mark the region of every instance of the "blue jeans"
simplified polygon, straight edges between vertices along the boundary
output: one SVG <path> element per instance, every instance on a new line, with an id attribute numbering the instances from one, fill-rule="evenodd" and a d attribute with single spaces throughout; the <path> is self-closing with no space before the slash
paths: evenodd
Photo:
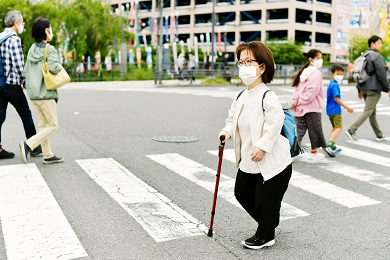
<path id="1" fill-rule="evenodd" d="M 24 128 L 25 134 L 27 139 L 36 134 L 36 131 L 32 116 L 25 96 L 21 87 L 16 85 L 12 85 L 6 84 L 4 91 L 0 91 L 0 148 L 2 148 L 1 141 L 1 129 L 4 122 L 6 118 L 6 114 L 8 103 L 11 103 L 14 107 L 19 115 L 22 121 Z"/>

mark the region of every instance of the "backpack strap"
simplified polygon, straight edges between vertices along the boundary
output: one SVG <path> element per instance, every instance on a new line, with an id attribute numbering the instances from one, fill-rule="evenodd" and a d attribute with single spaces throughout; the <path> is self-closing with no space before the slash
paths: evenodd
<path id="1" fill-rule="evenodd" d="M 238 99 L 245 90 L 244 88 L 243 90 L 241 90 L 236 99 L 237 102 Z"/>
<path id="2" fill-rule="evenodd" d="M 262 104 L 263 114 L 265 112 L 263 104 L 263 101 L 265 97 L 267 92 L 272 91 L 270 90 L 266 90 L 263 95 L 262 100 Z"/>

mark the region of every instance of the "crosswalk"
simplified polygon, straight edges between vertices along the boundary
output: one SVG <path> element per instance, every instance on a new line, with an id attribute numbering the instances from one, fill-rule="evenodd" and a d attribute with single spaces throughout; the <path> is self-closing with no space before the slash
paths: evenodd
<path id="1" fill-rule="evenodd" d="M 24 165 L 14 165 L 0 166 L 0 215 L 2 235 L 8 260 L 25 259 L 71 259 L 89 256 L 57 202 L 41 174 L 38 165 L 31 163 Z M 81 172 L 88 175 L 97 184 L 144 229 L 147 234 L 157 243 L 197 236 L 204 236 L 207 232 L 207 224 L 203 223 L 185 209 L 178 206 L 173 200 L 145 182 L 112 158 L 75 160 Z M 386 192 L 390 191 L 390 171 L 375 172 L 376 167 L 389 169 L 390 163 L 388 157 L 390 150 L 390 139 L 382 142 L 361 139 L 355 142 L 347 142 L 345 146 L 339 146 L 343 151 L 335 158 L 326 158 L 312 166 L 314 171 L 322 171 L 331 173 L 342 178 L 348 178 L 368 186 L 380 189 Z M 382 204 L 386 199 L 373 198 L 363 192 L 345 188 L 336 183 L 319 179 L 313 174 L 303 172 L 294 165 L 290 186 L 319 201 L 326 200 L 338 207 L 349 209 Z M 200 187 L 211 195 L 214 191 L 216 171 L 194 160 L 178 153 L 146 154 L 151 163 L 162 166 L 192 184 Z M 221 173 L 218 197 L 229 203 L 232 207 L 242 209 L 234 196 L 234 178 Z M 291 197 L 288 203 L 282 202 L 281 221 L 314 217 L 310 208 L 300 209 Z M 234 170 L 234 150 L 225 148 L 223 160 Z M 203 151 L 211 159 L 217 159 L 218 150 Z M 356 158 L 364 162 L 364 168 L 353 165 Z M 338 160 L 339 156 L 352 159 L 351 163 L 346 160 Z"/>

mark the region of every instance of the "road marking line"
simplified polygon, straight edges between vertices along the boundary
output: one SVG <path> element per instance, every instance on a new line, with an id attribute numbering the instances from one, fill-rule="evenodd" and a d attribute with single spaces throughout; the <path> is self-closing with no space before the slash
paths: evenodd
<path id="1" fill-rule="evenodd" d="M 377 104 L 376 112 L 378 113 L 382 113 L 382 112 L 386 113 L 386 112 L 390 111 L 390 107 L 384 107 L 380 105 L 382 104 Z M 359 113 L 364 111 L 364 108 L 356 108 L 358 109 L 354 109 L 355 114 L 357 112 L 359 112 Z"/>
<path id="2" fill-rule="evenodd" d="M 147 155 L 147 157 L 169 169 L 179 175 L 213 193 L 215 188 L 215 181 L 216 171 L 176 153 L 169 154 Z M 225 175 L 221 174 L 218 195 L 239 208 L 243 209 L 234 196 L 234 188 L 235 180 Z M 285 203 L 282 203 L 281 220 L 284 220 L 299 217 L 309 216 L 309 214 Z"/>
<path id="3" fill-rule="evenodd" d="M 360 194 L 351 191 L 337 186 L 320 180 L 293 170 L 292 177 L 290 181 L 290 184 L 301 189 L 314 194 L 321 197 L 350 208 L 372 205 L 380 203 L 380 201 L 375 200 Z"/>
<path id="4" fill-rule="evenodd" d="M 294 186 L 334 202 L 350 208 L 363 206 L 372 205 L 380 203 L 380 201 L 377 201 L 360 194 L 356 193 L 334 185 L 301 173 L 296 171 L 293 171 L 292 177 L 289 183 Z M 235 163 L 235 157 L 233 149 L 226 149 L 224 152 L 224 158 Z M 215 152 L 214 150 L 209 152 Z"/>
<path id="5" fill-rule="evenodd" d="M 326 165 L 319 165 L 319 167 L 325 170 L 351 178 L 359 181 L 366 182 L 372 185 L 383 188 L 390 191 L 390 176 L 387 176 L 364 169 L 359 168 L 352 166 L 346 165 L 332 159 L 325 158 L 322 162 Z"/>
<path id="6" fill-rule="evenodd" d="M 0 166 L 0 216 L 7 255 L 7 260 L 26 259 L 61 259 L 66 260 L 88 256 L 72 228 L 63 213 L 46 183 L 35 164 L 22 164 L 20 165 Z"/>
<path id="7" fill-rule="evenodd" d="M 390 145 L 385 142 L 379 141 L 375 141 L 364 139 L 359 139 L 356 141 L 347 140 L 349 143 L 365 147 L 367 147 L 378 150 L 386 152 L 390 152 Z M 385 137 L 386 141 L 390 141 L 390 138 Z"/>
<path id="8" fill-rule="evenodd" d="M 183 210 L 162 194 L 141 180 L 112 158 L 102 158 L 98 159 L 76 160 L 80 167 L 116 201 L 141 225 L 156 242 L 160 242 L 194 236 L 203 235 L 208 231 L 207 227 Z"/>
<path id="9" fill-rule="evenodd" d="M 365 161 L 371 163 L 384 166 L 386 167 L 390 167 L 390 161 L 388 157 L 378 155 L 354 149 L 343 146 L 337 145 L 338 148 L 342 149 L 342 152 L 336 155 L 339 156 L 339 155 L 344 156 L 351 157 L 357 159 L 361 161 Z"/>

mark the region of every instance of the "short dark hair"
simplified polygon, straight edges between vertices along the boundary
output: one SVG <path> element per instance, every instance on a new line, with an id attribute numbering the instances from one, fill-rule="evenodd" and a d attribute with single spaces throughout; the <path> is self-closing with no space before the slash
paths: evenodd
<path id="1" fill-rule="evenodd" d="M 264 83 L 270 83 L 273 79 L 275 72 L 275 64 L 272 52 L 271 51 L 268 46 L 261 42 L 257 41 L 252 41 L 248 43 L 241 43 L 236 49 L 236 55 L 238 60 L 240 59 L 240 55 L 242 51 L 247 50 L 253 53 L 254 56 L 259 65 L 264 63 L 265 67 L 265 71 L 262 75 L 262 79 Z"/>
<path id="2" fill-rule="evenodd" d="M 368 45 L 369 49 L 371 47 L 371 43 L 374 43 L 378 41 L 379 40 L 381 40 L 383 42 L 382 38 L 376 35 L 371 36 L 368 40 Z"/>
<path id="3" fill-rule="evenodd" d="M 44 40 L 46 40 L 47 36 L 45 30 L 50 27 L 50 20 L 46 18 L 42 17 L 37 17 L 34 21 L 32 25 L 32 36 L 35 40 L 35 42 L 41 42 Z"/>
<path id="4" fill-rule="evenodd" d="M 344 68 L 339 64 L 334 64 L 331 68 L 331 73 L 334 73 L 336 71 L 340 71 L 344 72 Z"/>

